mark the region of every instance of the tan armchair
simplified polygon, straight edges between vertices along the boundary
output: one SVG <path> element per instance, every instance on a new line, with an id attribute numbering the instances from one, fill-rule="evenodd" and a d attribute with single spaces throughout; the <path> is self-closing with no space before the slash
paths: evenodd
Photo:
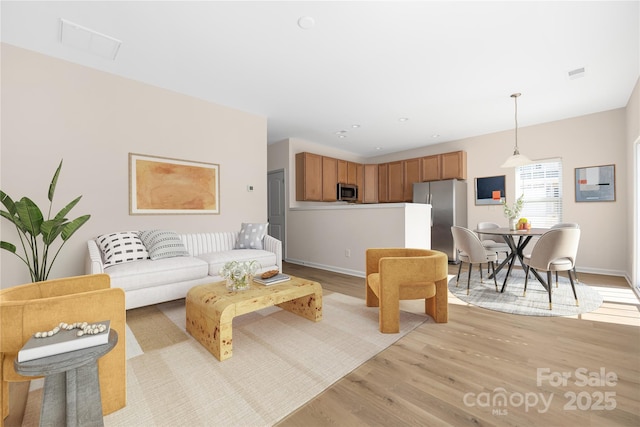
<path id="1" fill-rule="evenodd" d="M 379 328 L 382 333 L 399 333 L 399 300 L 425 299 L 425 313 L 431 316 L 438 323 L 446 323 L 448 319 L 448 291 L 447 287 L 448 269 L 448 260 L 446 254 L 438 251 L 422 249 L 400 248 L 374 248 L 366 250 L 366 305 L 370 307 L 379 307 Z"/>
<path id="2" fill-rule="evenodd" d="M 2 384 L 0 391 L 2 414 L 0 425 L 4 425 L 4 421 L 9 411 L 9 382 L 29 381 L 35 378 L 21 376 L 15 372 L 13 364 L 18 352 L 32 334 L 38 331 L 50 330 L 60 322 L 70 323 L 79 321 L 96 322 L 104 320 L 111 320 L 111 327 L 118 331 L 119 339 L 114 349 L 100 359 L 98 365 L 103 414 L 108 414 L 126 406 L 126 392 L 125 325 L 126 319 L 124 290 L 117 288 L 110 288 L 110 277 L 105 274 L 92 275 L 72 277 L 32 283 L 0 290 L 0 377 Z"/>

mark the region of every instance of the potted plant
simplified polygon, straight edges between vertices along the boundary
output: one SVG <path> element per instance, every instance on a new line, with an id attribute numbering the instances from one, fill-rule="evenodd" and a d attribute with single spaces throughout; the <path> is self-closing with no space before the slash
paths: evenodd
<path id="1" fill-rule="evenodd" d="M 220 275 L 226 279 L 226 286 L 229 291 L 237 291 L 246 290 L 250 288 L 252 282 L 253 276 L 256 272 L 259 266 L 259 264 L 254 260 L 250 261 L 242 262 L 235 261 L 227 262 L 220 271 Z"/>
<path id="2" fill-rule="evenodd" d="M 523 208 L 524 203 L 523 199 L 525 194 L 522 194 L 516 201 L 512 207 L 509 207 L 506 202 L 506 198 L 502 201 L 504 214 L 509 220 L 509 228 L 512 230 L 516 230 L 517 219 L 521 212 Z"/>
<path id="3" fill-rule="evenodd" d="M 31 199 L 24 197 L 14 202 L 7 194 L 0 190 L 0 199 L 6 210 L 0 210 L 1 216 L 14 224 L 18 233 L 23 254 L 17 253 L 17 245 L 4 241 L 0 241 L 0 247 L 5 250 L 14 254 L 28 267 L 32 281 L 35 282 L 47 280 L 52 267 L 61 249 L 71 236 L 85 223 L 89 220 L 90 215 L 83 215 L 71 221 L 65 217 L 80 200 L 82 196 L 78 197 L 69 203 L 51 219 L 51 212 L 56 186 L 62 165 L 62 159 L 49 185 L 48 198 L 50 202 L 46 221 L 44 217 L 42 211 Z M 60 236 L 61 242 L 56 251 L 52 246 Z"/>

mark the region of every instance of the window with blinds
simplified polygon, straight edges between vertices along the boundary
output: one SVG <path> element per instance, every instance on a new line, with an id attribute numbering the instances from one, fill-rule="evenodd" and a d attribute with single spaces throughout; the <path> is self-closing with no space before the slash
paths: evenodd
<path id="1" fill-rule="evenodd" d="M 547 228 L 562 221 L 562 164 L 561 159 L 552 159 L 534 163 L 516 168 L 516 198 L 523 194 L 524 205 L 521 216 L 526 218 L 531 222 L 533 227 L 540 228 Z"/>

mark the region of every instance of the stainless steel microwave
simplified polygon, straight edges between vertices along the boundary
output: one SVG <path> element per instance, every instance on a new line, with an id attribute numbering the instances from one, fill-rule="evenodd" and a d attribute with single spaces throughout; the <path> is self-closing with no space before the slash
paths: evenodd
<path id="1" fill-rule="evenodd" d="M 337 186 L 337 199 L 340 201 L 354 202 L 357 201 L 358 195 L 358 189 L 357 185 L 338 183 Z"/>

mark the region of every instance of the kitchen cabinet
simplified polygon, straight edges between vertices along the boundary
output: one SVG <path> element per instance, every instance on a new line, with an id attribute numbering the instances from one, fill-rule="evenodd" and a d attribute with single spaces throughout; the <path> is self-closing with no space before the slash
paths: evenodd
<path id="1" fill-rule="evenodd" d="M 337 170 L 338 160 L 334 158 L 322 156 L 322 201 L 328 202 L 337 201 Z"/>
<path id="2" fill-rule="evenodd" d="M 296 169 L 295 173 L 296 179 L 296 200 L 301 201 L 322 201 L 322 189 L 323 185 L 322 176 L 322 156 L 306 152 L 296 153 Z"/>
<path id="3" fill-rule="evenodd" d="M 358 164 L 353 162 L 347 162 L 347 179 L 346 183 L 348 184 L 357 185 L 357 172 Z"/>
<path id="4" fill-rule="evenodd" d="M 421 165 L 422 181 L 433 181 L 451 179 L 456 179 L 465 180 L 467 177 L 467 156 L 466 151 L 457 151 L 455 152 L 446 153 L 430 156 L 426 156 L 421 159 L 422 167 Z"/>
<path id="5" fill-rule="evenodd" d="M 342 160 L 338 159 L 337 162 L 337 179 L 338 183 L 347 183 L 348 178 L 347 165 L 348 162 L 346 160 Z"/>
<path id="6" fill-rule="evenodd" d="M 430 156 L 426 156 L 421 159 L 421 163 L 422 181 L 433 181 L 440 180 L 440 160 L 441 162 L 440 155 L 434 155 Z"/>
<path id="7" fill-rule="evenodd" d="M 404 161 L 396 161 L 388 163 L 388 202 L 400 202 L 404 201 Z"/>
<path id="8" fill-rule="evenodd" d="M 467 178 L 467 158 L 466 151 L 458 151 L 454 152 L 441 154 L 441 179 L 459 179 L 463 180 Z"/>
<path id="9" fill-rule="evenodd" d="M 389 201 L 388 190 L 388 166 L 387 162 L 382 164 L 378 164 L 378 203 L 384 203 Z"/>
<path id="10" fill-rule="evenodd" d="M 378 164 L 364 164 L 363 167 L 363 180 L 362 203 L 377 203 L 379 190 L 378 189 Z"/>
<path id="11" fill-rule="evenodd" d="M 421 175 L 421 158 L 415 158 L 413 159 L 409 159 L 404 161 L 403 169 L 404 197 L 404 201 L 409 202 L 413 202 L 413 183 L 422 182 Z"/>

